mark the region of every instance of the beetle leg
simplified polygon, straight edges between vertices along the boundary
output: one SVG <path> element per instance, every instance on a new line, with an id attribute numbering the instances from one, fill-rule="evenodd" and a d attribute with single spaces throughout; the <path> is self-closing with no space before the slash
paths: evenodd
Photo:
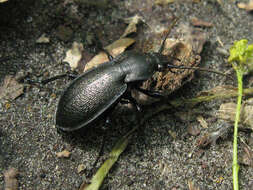
<path id="1" fill-rule="evenodd" d="M 102 43 L 101 42 L 95 33 L 96 43 L 96 47 L 101 51 L 105 52 L 110 62 L 111 61 L 115 58 L 108 52 L 108 50 L 105 49 L 105 47 L 104 49 Z"/>
<path id="2" fill-rule="evenodd" d="M 106 53 L 109 60 L 110 61 L 112 61 L 114 58 L 106 49 L 102 49 L 102 51 L 104 51 Z"/>
<path id="3" fill-rule="evenodd" d="M 152 91 L 144 89 L 137 87 L 134 88 L 142 93 L 147 95 L 148 96 L 155 98 L 164 98 L 167 96 L 165 96 L 161 93 L 158 91 Z"/>
<path id="4" fill-rule="evenodd" d="M 158 52 L 160 54 L 163 52 L 166 40 L 168 37 L 172 29 L 175 25 L 179 19 L 180 18 L 175 18 L 172 23 L 165 37 L 162 42 L 161 46 Z"/>
<path id="5" fill-rule="evenodd" d="M 47 79 L 41 80 L 36 80 L 26 79 L 25 81 L 30 84 L 35 84 L 35 83 L 44 85 L 55 80 L 63 78 L 68 77 L 72 79 L 78 78 L 77 77 L 78 75 L 67 73 L 65 74 L 57 75 L 53 77 Z"/>
<path id="6" fill-rule="evenodd" d="M 143 111 L 142 110 L 141 106 L 139 105 L 137 101 L 133 98 L 130 92 L 126 93 L 123 97 L 125 99 L 127 99 L 125 100 L 122 100 L 121 98 L 120 103 L 127 104 L 125 103 L 130 103 L 135 106 L 136 110 L 139 112 Z M 127 101 L 126 100 L 127 100 L 129 100 Z"/>
<path id="7" fill-rule="evenodd" d="M 77 75 L 68 73 L 60 75 L 58 75 L 51 78 L 40 81 L 41 85 L 42 83 L 43 85 L 53 81 L 59 79 L 66 77 L 68 77 L 72 79 L 78 78 L 77 77 Z"/>

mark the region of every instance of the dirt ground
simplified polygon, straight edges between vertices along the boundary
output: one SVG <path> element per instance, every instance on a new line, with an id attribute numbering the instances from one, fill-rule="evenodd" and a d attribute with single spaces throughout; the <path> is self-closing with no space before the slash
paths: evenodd
<path id="1" fill-rule="evenodd" d="M 225 72 L 231 68 L 226 61 L 227 57 L 220 49 L 228 50 L 235 40 L 246 38 L 253 44 L 253 14 L 238 8 L 234 1 L 230 0 L 218 2 L 214 0 L 198 1 L 176 1 L 170 4 L 158 5 L 150 0 L 101 1 L 45 0 L 39 1 L 25 0 L 21 1 L 9 0 L 9 2 L 0 4 L 0 78 L 1 86 L 6 75 L 16 75 L 21 72 L 29 72 L 28 77 L 32 79 L 43 79 L 67 72 L 70 68 L 63 60 L 67 51 L 75 40 L 82 43 L 95 56 L 96 50 L 90 36 L 96 31 L 104 46 L 110 44 L 121 36 L 127 26 L 124 19 L 137 14 L 141 15 L 144 23 L 138 25 L 138 32 L 133 36 L 137 42 L 131 48 L 141 52 L 142 39 L 151 40 L 154 33 L 169 26 L 172 13 L 181 18 L 171 33 L 171 37 L 177 37 L 177 29 L 181 25 L 191 25 L 191 18 L 195 17 L 212 24 L 212 27 L 201 27 L 207 35 L 207 42 L 202 52 L 202 62 L 200 66 L 207 67 Z M 57 132 L 54 121 L 54 115 L 58 100 L 69 79 L 65 78 L 42 86 L 26 84 L 23 94 L 13 100 L 0 100 L 0 189 L 4 189 L 4 178 L 3 171 L 13 167 L 19 170 L 18 180 L 20 189 L 26 190 L 43 189 L 65 190 L 78 189 L 84 179 L 89 178 L 90 171 L 96 171 L 117 140 L 130 129 L 129 121 L 136 119 L 134 114 L 113 114 L 111 127 L 105 131 L 98 126 L 79 134 L 62 134 Z M 200 129 L 200 136 L 223 126 L 224 122 L 212 116 L 224 100 L 217 100 L 195 106 L 207 122 L 209 128 L 202 128 L 196 118 L 191 118 L 187 121 L 183 121 L 173 115 L 179 111 L 191 111 L 183 108 L 162 113 L 147 121 L 143 127 L 138 131 L 105 180 L 101 189 L 123 190 L 144 189 L 148 190 L 177 189 L 189 189 L 188 183 L 192 182 L 202 190 L 215 189 L 223 190 L 232 189 L 232 151 L 233 141 L 231 133 L 217 143 L 203 150 L 196 147 L 196 142 L 199 137 L 190 135 L 188 131 L 189 126 L 194 126 Z M 217 75 L 197 71 L 194 79 L 169 98 L 188 97 L 193 97 L 201 91 L 210 89 L 216 86 L 227 84 L 236 86 L 236 76 L 233 81 Z M 246 190 L 253 189 L 253 168 L 246 165 L 240 165 L 239 175 L 241 188 Z M 105 142 L 104 153 L 98 164 L 94 170 L 93 164 L 97 157 L 101 146 L 103 133 L 105 133 Z M 69 158 L 58 158 L 55 154 L 67 149 L 71 154 Z M 43 33 L 50 39 L 50 43 L 35 43 Z M 248 142 L 252 141 L 252 136 L 240 132 L 240 136 Z M 79 173 L 77 169 L 82 163 L 85 169 Z M 236 98 L 224 101 L 232 101 L 236 102 Z"/>

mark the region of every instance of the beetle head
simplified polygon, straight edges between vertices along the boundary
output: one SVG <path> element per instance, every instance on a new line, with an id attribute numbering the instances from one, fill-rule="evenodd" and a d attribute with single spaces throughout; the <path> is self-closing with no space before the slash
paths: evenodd
<path id="1" fill-rule="evenodd" d="M 165 69 L 176 68 L 181 68 L 178 66 L 173 65 L 173 61 L 171 60 L 175 59 L 179 60 L 176 58 L 168 58 L 168 56 L 162 55 L 163 54 L 153 52 L 153 53 L 150 54 L 151 59 L 150 62 L 151 62 L 156 65 L 157 65 L 157 69 L 156 70 L 161 72 L 162 71 L 167 70 Z"/>

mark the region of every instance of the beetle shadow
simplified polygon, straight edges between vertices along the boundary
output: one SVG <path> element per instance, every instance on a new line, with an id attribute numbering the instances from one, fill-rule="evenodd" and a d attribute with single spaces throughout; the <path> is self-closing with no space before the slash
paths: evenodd
<path id="1" fill-rule="evenodd" d="M 115 106 L 106 111 L 107 112 L 97 119 L 86 126 L 74 131 L 68 132 L 62 131 L 61 129 L 57 129 L 58 134 L 60 134 L 63 140 L 71 145 L 71 146 L 76 147 L 76 146 L 83 150 L 87 151 L 87 149 L 98 149 L 104 144 L 111 146 L 115 143 L 115 138 L 117 140 L 132 128 L 131 125 L 129 127 L 129 117 L 130 115 L 134 116 L 132 109 L 126 109 L 121 107 L 123 106 L 116 104 Z M 109 122 L 107 121 L 109 117 Z"/>
<path id="2" fill-rule="evenodd" d="M 75 131 L 67 132 L 57 129 L 57 131 L 62 137 L 63 141 L 64 141 L 75 147 L 76 146 L 80 147 L 82 149 L 87 146 L 91 147 L 96 148 L 95 146 L 99 146 L 100 138 L 101 139 L 102 139 L 104 131 L 103 126 L 104 121 L 102 120 L 94 122 L 93 123 L 89 125 Z"/>

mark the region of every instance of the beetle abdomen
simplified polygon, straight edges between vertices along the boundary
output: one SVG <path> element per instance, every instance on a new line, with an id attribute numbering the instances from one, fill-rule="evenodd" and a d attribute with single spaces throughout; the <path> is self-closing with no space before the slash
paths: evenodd
<path id="1" fill-rule="evenodd" d="M 112 66 L 113 63 L 109 62 L 102 65 L 95 69 L 90 70 L 85 73 L 73 81 L 66 89 L 61 97 L 59 101 L 58 108 L 56 112 L 56 126 L 61 129 L 66 131 L 70 131 L 78 129 L 88 124 L 99 116 L 107 110 L 127 89 L 127 85 L 124 81 L 124 75 L 117 66 Z"/>

